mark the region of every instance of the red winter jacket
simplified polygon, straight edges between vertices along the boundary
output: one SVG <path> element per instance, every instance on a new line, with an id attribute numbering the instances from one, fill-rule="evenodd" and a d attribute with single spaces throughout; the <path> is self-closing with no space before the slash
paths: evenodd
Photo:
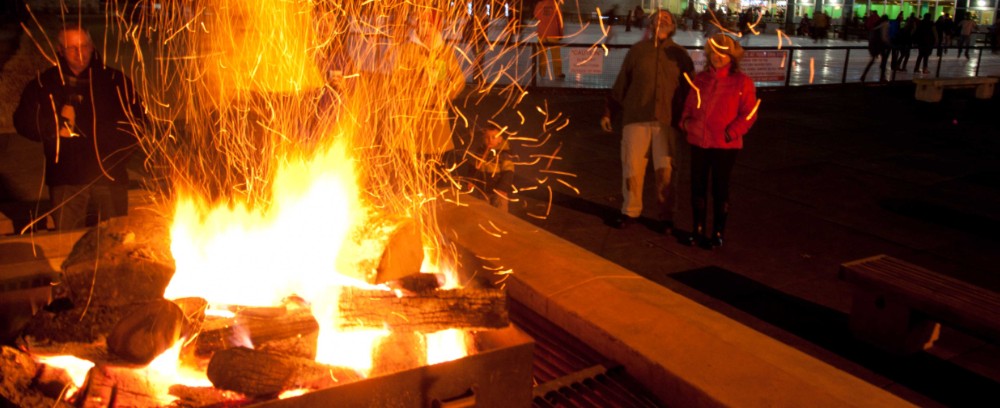
<path id="1" fill-rule="evenodd" d="M 757 119 L 755 108 L 757 101 L 754 83 L 749 77 L 741 72 L 732 73 L 728 66 L 718 70 L 709 67 L 694 78 L 694 88 L 688 93 L 680 125 L 687 134 L 687 141 L 693 145 L 704 148 L 739 149 L 743 147 L 743 137 Z"/>

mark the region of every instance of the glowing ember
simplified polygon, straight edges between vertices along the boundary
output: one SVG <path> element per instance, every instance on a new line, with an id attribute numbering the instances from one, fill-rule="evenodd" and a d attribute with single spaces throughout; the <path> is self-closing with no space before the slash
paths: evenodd
<path id="1" fill-rule="evenodd" d="M 88 371 L 94 366 L 95 363 L 72 356 L 63 356 L 38 356 L 36 357 L 40 362 L 49 366 L 61 368 L 66 371 L 72 380 L 75 386 L 75 390 L 70 390 L 69 395 L 71 395 L 77 390 L 81 388 L 85 382 Z"/>

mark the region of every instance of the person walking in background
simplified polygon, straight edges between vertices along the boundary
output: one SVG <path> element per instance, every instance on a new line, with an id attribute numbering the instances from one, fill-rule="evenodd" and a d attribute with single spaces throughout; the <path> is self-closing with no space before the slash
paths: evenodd
<path id="1" fill-rule="evenodd" d="M 869 32 L 869 38 L 868 49 L 870 56 L 870 60 L 863 72 L 860 79 L 862 83 L 866 81 L 867 74 L 877 58 L 880 58 L 880 71 L 879 82 L 886 82 L 886 67 L 891 45 L 889 34 L 889 20 L 887 15 L 883 15 L 880 19 L 879 23 Z"/>
<path id="2" fill-rule="evenodd" d="M 914 73 L 921 71 L 925 74 L 929 72 L 927 67 L 929 58 L 934 47 L 938 42 L 938 34 L 930 13 L 925 13 L 923 18 L 918 24 L 914 33 L 914 42 L 918 49 L 918 56 L 915 62 Z"/>
<path id="3" fill-rule="evenodd" d="M 970 59 L 969 50 L 972 46 L 971 39 L 972 34 L 976 27 L 976 24 L 967 13 L 966 13 L 958 24 L 957 29 L 959 36 L 958 50 L 956 58 L 960 58 L 964 49 L 965 59 Z"/>
<path id="4" fill-rule="evenodd" d="M 905 72 L 909 59 L 913 41 L 913 34 L 918 23 L 918 20 L 907 20 L 900 28 L 895 37 L 892 38 L 893 56 L 893 70 Z M 897 21 L 901 19 L 901 14 L 897 17 Z"/>
<path id="5" fill-rule="evenodd" d="M 680 122 L 681 129 L 687 133 L 687 140 L 691 147 L 691 198 L 693 218 L 692 233 L 687 240 L 688 244 L 709 248 L 722 246 L 725 228 L 730 208 L 729 193 L 730 178 L 738 153 L 743 146 L 743 139 L 756 120 L 757 102 L 753 80 L 739 69 L 743 53 L 742 47 L 726 34 L 716 34 L 705 44 L 706 68 L 694 78 L 693 90 L 687 96 Z M 707 221 L 708 188 L 710 181 L 713 201 L 713 221 L 711 238 L 705 236 Z"/>
<path id="6" fill-rule="evenodd" d="M 550 78 L 564 79 L 565 75 L 562 70 L 562 62 L 560 42 L 563 36 L 564 25 L 559 5 L 556 0 L 539 0 L 534 9 L 534 17 L 538 21 L 537 32 L 538 40 L 541 47 L 541 51 L 538 57 L 538 65 L 540 75 Z M 552 72 L 547 71 L 549 66 L 545 53 L 546 49 L 552 59 Z"/>
<path id="7" fill-rule="evenodd" d="M 95 210 L 98 220 L 127 215 L 129 177 L 125 166 L 138 144 L 136 126 L 145 121 L 144 109 L 130 79 L 122 72 L 104 65 L 98 57 L 91 36 L 85 28 L 71 25 L 58 32 L 57 51 L 57 65 L 44 71 L 25 86 L 13 116 L 15 128 L 20 135 L 42 143 L 46 160 L 45 182 L 49 189 L 55 226 L 59 231 L 87 227 L 88 208 Z"/>
<path id="8" fill-rule="evenodd" d="M 608 106 L 601 122 L 602 130 L 612 132 L 611 114 L 620 112 L 623 125 L 621 145 L 623 192 L 623 202 L 620 214 L 610 222 L 615 228 L 624 228 L 634 223 L 643 211 L 642 197 L 645 171 L 648 161 L 647 156 L 652 156 L 655 175 L 656 195 L 659 208 L 655 229 L 666 234 L 672 229 L 674 213 L 676 209 L 676 161 L 678 157 L 678 132 L 675 125 L 688 89 L 684 76 L 694 72 L 693 63 L 686 50 L 671 40 L 677 29 L 672 14 L 666 10 L 660 10 L 653 16 L 652 38 L 640 40 L 628 50 L 609 96 Z"/>

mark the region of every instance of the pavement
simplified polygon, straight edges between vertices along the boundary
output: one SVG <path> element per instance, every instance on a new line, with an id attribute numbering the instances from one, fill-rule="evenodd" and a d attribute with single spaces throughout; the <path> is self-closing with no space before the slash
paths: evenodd
<path id="1" fill-rule="evenodd" d="M 894 357 L 852 339 L 846 326 L 851 299 L 850 287 L 836 276 L 842 262 L 884 253 L 1000 293 L 998 229 L 1000 216 L 1000 140 L 995 117 L 1000 108 L 997 97 L 986 101 L 974 99 L 971 90 L 947 91 L 941 103 L 915 102 L 913 83 L 902 82 L 889 85 L 844 85 L 760 89 L 760 118 L 746 139 L 733 176 L 731 215 L 725 247 L 711 251 L 684 246 L 678 241 L 690 227 L 687 178 L 682 174 L 677 228 L 672 235 L 659 234 L 641 223 L 620 231 L 607 225 L 621 204 L 619 136 L 600 131 L 597 120 L 603 110 L 604 92 L 570 89 L 547 89 L 530 92 L 521 109 L 528 119 L 519 128 L 521 135 L 542 135 L 543 126 L 534 105 L 570 121 L 543 143 L 519 142 L 513 147 L 523 158 L 554 153 L 551 163 L 519 167 L 517 180 L 521 201 L 511 206 L 511 213 L 728 317 L 921 406 L 998 405 L 1000 397 L 995 391 L 1000 381 L 1000 347 L 946 326 L 935 347 L 911 357 Z M 0 145 L 0 160 L 9 170 L 24 160 L 32 145 L 11 134 Z M 508 111 L 496 117 L 499 123 L 519 124 L 517 114 Z M 489 99 L 477 108 L 491 113 Z M 646 184 L 652 185 L 650 170 Z"/>
<path id="2" fill-rule="evenodd" d="M 606 224 L 619 210 L 621 202 L 619 136 L 600 131 L 596 122 L 602 110 L 602 94 L 558 93 L 532 95 L 534 101 L 571 118 L 571 124 L 547 143 L 560 148 L 554 169 L 576 175 L 565 178 L 579 193 L 553 182 L 551 205 L 544 186 L 521 194 L 526 199 L 510 211 L 515 215 L 744 324 L 922 406 L 950 406 L 1000 402 L 995 390 L 1000 379 L 1000 348 L 946 326 L 934 348 L 909 358 L 895 358 L 852 339 L 847 324 L 851 300 L 850 286 L 837 278 L 840 263 L 884 253 L 1000 293 L 998 237 L 994 234 L 1000 221 L 1000 141 L 995 122 L 999 99 L 975 100 L 971 91 L 949 91 L 939 104 L 914 101 L 914 85 L 868 86 L 852 85 L 762 89 L 758 121 L 747 137 L 734 172 L 731 199 L 732 208 L 725 247 L 711 251 L 685 246 L 678 241 L 690 230 L 689 183 L 683 176 L 680 187 L 681 205 L 674 234 L 665 236 L 650 229 L 652 217 L 621 231 Z M 546 175 L 526 168 L 517 182 L 532 185 Z M 649 169 L 645 185 L 653 183 Z M 644 202 L 655 202 L 649 193 Z"/>

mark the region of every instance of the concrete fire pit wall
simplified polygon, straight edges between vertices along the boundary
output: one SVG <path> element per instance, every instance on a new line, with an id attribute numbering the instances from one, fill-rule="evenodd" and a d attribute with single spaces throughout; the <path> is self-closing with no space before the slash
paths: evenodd
<path id="1" fill-rule="evenodd" d="M 602 354 L 620 363 L 668 406 L 865 406 L 910 406 L 907 402 L 886 391 L 760 333 L 520 219 L 498 211 L 477 200 L 471 200 L 467 206 L 448 206 L 439 212 L 439 220 L 444 229 L 458 244 L 484 257 L 499 257 L 504 267 L 513 269 L 513 276 L 506 281 L 509 295 L 574 335 Z M 499 239 L 486 231 L 502 235 Z"/>

